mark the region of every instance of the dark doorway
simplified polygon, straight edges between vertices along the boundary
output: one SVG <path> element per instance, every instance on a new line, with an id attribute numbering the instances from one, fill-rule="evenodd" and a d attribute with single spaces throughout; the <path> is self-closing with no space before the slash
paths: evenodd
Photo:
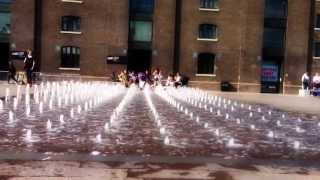
<path id="1" fill-rule="evenodd" d="M 133 49 L 128 51 L 128 70 L 131 71 L 139 72 L 143 72 L 147 70 L 150 70 L 151 62 L 152 51 L 151 50 Z"/>
<path id="2" fill-rule="evenodd" d="M 8 69 L 9 52 L 9 43 L 0 43 L 0 71 L 7 71 Z"/>

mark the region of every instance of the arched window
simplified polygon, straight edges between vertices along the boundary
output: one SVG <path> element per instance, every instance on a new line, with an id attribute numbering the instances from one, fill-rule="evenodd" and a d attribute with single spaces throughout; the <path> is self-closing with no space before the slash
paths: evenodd
<path id="1" fill-rule="evenodd" d="M 61 67 L 64 68 L 79 68 L 80 66 L 80 49 L 79 47 L 71 46 L 63 46 L 61 49 Z"/>
<path id="2" fill-rule="evenodd" d="M 199 29 L 199 38 L 204 39 L 217 39 L 217 26 L 212 24 L 200 24 Z"/>
<path id="3" fill-rule="evenodd" d="M 200 53 L 198 56 L 198 63 L 197 69 L 198 67 L 197 74 L 214 74 L 215 64 L 215 54 L 211 53 Z"/>
<path id="4" fill-rule="evenodd" d="M 62 24 L 61 25 L 62 31 L 68 31 L 79 32 L 80 30 L 81 18 L 77 16 L 63 16 L 61 20 L 63 22 L 61 22 Z"/>
<path id="5" fill-rule="evenodd" d="M 209 9 L 217 9 L 219 8 L 218 1 L 219 0 L 200 0 L 200 8 Z"/>

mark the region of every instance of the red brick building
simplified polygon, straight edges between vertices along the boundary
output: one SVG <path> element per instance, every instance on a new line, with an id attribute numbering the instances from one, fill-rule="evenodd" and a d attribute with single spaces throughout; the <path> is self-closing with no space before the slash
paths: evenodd
<path id="1" fill-rule="evenodd" d="M 178 71 L 190 77 L 192 85 L 204 87 L 211 89 L 219 89 L 222 81 L 229 81 L 238 91 L 296 93 L 301 85 L 301 75 L 306 71 L 312 73 L 320 71 L 320 17 L 320 2 L 313 0 L 158 0 L 45 0 L 16 0 L 11 2 L 10 9 L 11 16 L 10 45 L 11 50 L 24 50 L 29 48 L 34 49 L 39 71 L 56 74 L 67 73 L 98 76 L 108 76 L 123 69 L 136 70 L 160 68 L 166 73 Z"/>

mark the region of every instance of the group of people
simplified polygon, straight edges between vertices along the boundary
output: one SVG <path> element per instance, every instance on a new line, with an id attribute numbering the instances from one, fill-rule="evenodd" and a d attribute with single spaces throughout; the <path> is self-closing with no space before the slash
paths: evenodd
<path id="1" fill-rule="evenodd" d="M 308 75 L 307 71 L 306 73 L 304 73 L 301 80 L 302 82 L 302 86 L 304 90 L 311 90 L 312 94 L 316 96 L 320 96 L 320 75 L 319 73 L 315 73 L 315 74 L 312 78 Z"/>
<path id="2" fill-rule="evenodd" d="M 31 50 L 27 50 L 26 55 L 24 59 L 24 69 L 26 77 L 26 83 L 32 86 L 32 75 L 35 65 L 35 61 L 33 57 L 32 51 Z M 15 83 L 18 83 L 18 81 L 16 77 L 17 73 L 15 66 L 12 60 L 11 59 L 8 63 L 8 76 L 7 80 L 9 84 L 12 79 Z"/>
<path id="3" fill-rule="evenodd" d="M 150 74 L 148 70 L 144 71 L 146 72 L 141 72 L 137 73 L 133 71 L 131 71 L 123 70 L 118 76 L 118 80 L 127 87 L 131 86 L 133 84 L 138 85 L 140 89 L 144 89 L 145 85 L 150 85 L 151 87 L 160 86 L 158 85 L 165 86 L 170 86 L 177 87 L 187 85 L 188 81 L 188 78 L 180 75 L 179 73 L 174 74 L 170 74 L 166 80 L 165 81 L 164 76 L 161 70 L 157 68 Z"/>

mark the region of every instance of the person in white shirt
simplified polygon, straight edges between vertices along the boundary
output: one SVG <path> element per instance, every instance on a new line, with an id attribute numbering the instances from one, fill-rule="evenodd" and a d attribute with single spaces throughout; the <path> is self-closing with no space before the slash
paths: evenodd
<path id="1" fill-rule="evenodd" d="M 305 73 L 304 73 L 301 79 L 302 83 L 302 86 L 304 90 L 309 90 L 310 88 L 310 77 L 309 77 L 307 72 Z"/>
<path id="2" fill-rule="evenodd" d="M 312 80 L 314 88 L 316 89 L 320 89 L 320 77 L 319 73 L 316 73 L 314 77 L 313 78 L 313 82 Z"/>

